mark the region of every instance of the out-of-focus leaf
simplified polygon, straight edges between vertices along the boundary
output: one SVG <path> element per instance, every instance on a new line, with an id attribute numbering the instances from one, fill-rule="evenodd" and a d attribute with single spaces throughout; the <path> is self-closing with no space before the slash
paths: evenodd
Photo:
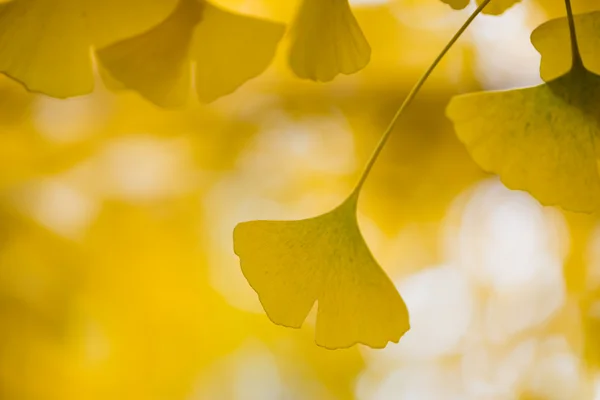
<path id="1" fill-rule="evenodd" d="M 566 73 L 572 67 L 571 45 L 568 22 L 566 18 L 559 18 L 548 21 L 536 28 L 531 35 L 531 41 L 542 57 L 541 61 L 540 72 L 543 79 L 548 82 Z M 579 50 L 586 68 L 595 73 L 600 73 L 600 54 L 598 50 L 600 46 L 600 11 L 583 14 L 575 15 L 574 18 Z"/>
<path id="2" fill-rule="evenodd" d="M 492 0 L 489 5 L 487 5 L 483 12 L 486 14 L 496 15 L 500 15 L 513 6 L 522 0 Z M 454 9 L 464 9 L 471 2 L 467 0 L 441 0 L 445 3 L 449 5 Z M 477 4 L 479 5 L 483 3 L 483 0 L 477 0 Z"/>
<path id="3" fill-rule="evenodd" d="M 210 102 L 233 91 L 248 80 L 262 73 L 269 65 L 284 31 L 284 25 L 229 12 L 204 1 L 192 0 L 181 0 L 178 6 L 164 22 L 143 34 L 118 42 L 98 51 L 98 58 L 109 75 L 108 84 L 116 80 L 124 88 L 133 89 L 155 104 L 166 107 L 182 106 L 187 100 L 191 86 L 192 64 L 194 64 L 195 88 L 199 99 L 204 102 Z"/>
<path id="4" fill-rule="evenodd" d="M 49 2 L 45 0 L 14 0 L 0 5 L 0 71 L 23 83 L 29 90 L 43 93 L 56 97 L 69 97 L 91 92 L 93 88 L 93 79 L 90 53 L 91 47 L 101 47 L 113 42 L 142 32 L 163 20 L 175 6 L 175 0 L 57 0 Z"/>
<path id="5" fill-rule="evenodd" d="M 371 54 L 371 49 L 350 8 L 348 0 L 303 0 L 292 30 L 292 44 L 289 59 L 292 70 L 301 78 L 306 78 L 318 81 L 330 81 L 340 74 L 352 74 L 362 69 L 368 64 Z"/>

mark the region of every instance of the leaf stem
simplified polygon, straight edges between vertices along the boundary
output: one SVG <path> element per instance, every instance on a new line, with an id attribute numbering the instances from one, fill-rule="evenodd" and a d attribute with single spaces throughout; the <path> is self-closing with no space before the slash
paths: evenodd
<path id="1" fill-rule="evenodd" d="M 350 197 L 357 197 L 371 171 L 372 168 L 386 144 L 400 116 L 403 112 L 412 102 L 433 71 L 451 48 L 473 21 L 483 10 L 491 0 L 484 0 L 463 24 L 425 72 L 411 90 L 395 114 L 390 123 L 382 135 L 380 140 L 365 167 Z"/>
<path id="2" fill-rule="evenodd" d="M 565 5 L 566 9 L 570 35 L 572 55 L 572 70 L 585 68 L 584 67 L 582 59 L 578 44 L 574 19 L 573 13 L 572 11 L 571 0 L 565 0 Z"/>

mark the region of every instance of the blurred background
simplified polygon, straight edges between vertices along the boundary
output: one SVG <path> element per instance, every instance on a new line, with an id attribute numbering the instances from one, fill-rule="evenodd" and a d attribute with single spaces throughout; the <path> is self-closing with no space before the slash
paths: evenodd
<path id="1" fill-rule="evenodd" d="M 379 137 L 408 90 L 474 8 L 458 12 L 436 0 L 354 0 L 354 11 L 373 48 L 372 62 L 363 72 L 323 85 L 296 79 L 286 66 L 286 41 L 268 71 L 233 94 L 208 105 L 193 104 L 183 110 L 165 111 L 130 93 L 115 95 L 99 86 L 92 95 L 62 100 L 29 93 L 3 76 L 0 82 L 0 400 L 128 399 L 133 400 L 311 400 L 600 399 L 600 224 L 596 216 L 572 214 L 541 205 L 527 193 L 507 190 L 496 178 L 480 172 L 456 138 L 443 111 L 451 95 L 482 89 L 509 88 L 539 83 L 539 57 L 528 40 L 531 30 L 546 19 L 564 15 L 562 0 L 525 0 L 499 17 L 481 16 L 451 51 L 401 121 L 365 187 L 360 201 L 360 225 L 375 256 L 400 289 L 411 314 L 411 331 L 399 342 L 379 351 L 360 346 L 331 352 L 314 345 L 314 317 L 299 331 L 272 325 L 243 276 L 232 248 L 232 230 L 237 222 L 254 219 L 291 219 L 312 216 L 330 209 L 348 194 Z M 284 22 L 291 21 L 298 1 L 260 0 L 218 0 L 231 9 Z M 596 1 L 577 0 L 575 11 L 600 9 Z"/>

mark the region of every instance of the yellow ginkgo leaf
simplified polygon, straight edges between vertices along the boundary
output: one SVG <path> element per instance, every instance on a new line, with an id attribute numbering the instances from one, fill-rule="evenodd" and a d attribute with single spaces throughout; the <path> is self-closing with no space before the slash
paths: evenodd
<path id="1" fill-rule="evenodd" d="M 456 10 L 461 10 L 465 8 L 469 5 L 470 1 L 471 0 L 443 0 L 441 1 L 447 4 L 451 7 Z"/>
<path id="2" fill-rule="evenodd" d="M 303 0 L 292 30 L 292 41 L 289 58 L 291 68 L 298 77 L 310 79 L 317 81 L 330 81 L 340 74 L 352 74 L 364 68 L 369 62 L 371 54 L 371 49 L 363 33 L 350 8 L 348 0 Z"/>
<path id="3" fill-rule="evenodd" d="M 92 47 L 105 46 L 110 43 L 142 32 L 164 20 L 174 8 L 175 0 L 14 0 L 0 5 L 0 71 L 19 81 L 30 90 L 44 93 L 56 97 L 67 97 L 89 93 L 93 88 L 93 78 L 90 53 Z"/>
<path id="4" fill-rule="evenodd" d="M 447 114 L 454 124 L 458 137 L 464 142 L 472 157 L 484 170 L 498 174 L 509 188 L 528 191 L 545 205 L 559 205 L 568 210 L 586 212 L 597 209 L 600 198 L 600 179 L 598 171 L 598 139 L 600 135 L 600 77 L 582 68 L 578 67 L 559 78 L 538 86 L 513 90 L 477 93 L 458 96 L 452 99 L 447 109 Z"/>
<path id="5" fill-rule="evenodd" d="M 209 102 L 234 91 L 245 82 L 259 75 L 267 68 L 275 54 L 276 48 L 283 35 L 285 29 L 284 25 L 232 13 L 206 3 L 202 23 L 198 25 L 191 50 L 192 58 L 195 62 L 196 91 L 201 101 Z"/>
<path id="6" fill-rule="evenodd" d="M 542 79 L 547 82 L 564 74 L 571 68 L 571 43 L 569 33 L 569 27 L 567 18 L 559 18 L 548 21 L 536 28 L 530 37 L 534 46 L 542 56 L 540 70 Z M 600 37 L 600 11 L 574 16 L 578 46 L 584 64 L 591 72 L 600 73 Z"/>
<path id="7" fill-rule="evenodd" d="M 125 88 L 134 90 L 155 104 L 166 107 L 182 106 L 187 101 L 191 87 L 192 63 L 194 67 L 196 91 L 201 101 L 208 102 L 231 93 L 246 81 L 261 74 L 269 65 L 284 31 L 284 25 L 228 12 L 202 0 L 180 0 L 178 7 L 164 22 L 143 34 L 118 42 L 98 51 L 98 57 L 104 70 L 110 88 Z"/>
<path id="8" fill-rule="evenodd" d="M 500 15 L 513 6 L 522 0 L 492 0 L 482 13 L 486 14 L 495 15 Z M 445 3 L 449 5 L 454 9 L 458 10 L 463 9 L 470 4 L 470 0 L 441 0 Z M 478 0 L 475 2 L 479 5 L 483 3 L 483 0 Z"/>
<path id="9" fill-rule="evenodd" d="M 240 257 L 242 271 L 250 284 L 256 291 L 267 314 L 274 323 L 299 329 L 316 300 L 318 304 L 316 327 L 316 342 L 321 346 L 332 349 L 349 347 L 356 343 L 362 343 L 375 348 L 384 348 L 389 341 L 396 342 L 409 328 L 409 320 L 406 306 L 390 280 L 375 260 L 361 235 L 356 218 L 357 195 L 353 195 L 341 205 L 332 211 L 317 217 L 294 221 L 251 221 L 237 225 L 234 232 L 234 251 Z"/>

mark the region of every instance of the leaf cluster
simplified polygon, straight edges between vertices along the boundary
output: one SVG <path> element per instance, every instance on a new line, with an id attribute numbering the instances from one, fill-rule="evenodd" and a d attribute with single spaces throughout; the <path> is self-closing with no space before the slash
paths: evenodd
<path id="1" fill-rule="evenodd" d="M 95 85 L 94 67 L 106 86 L 113 91 L 132 90 L 159 107 L 180 107 L 186 104 L 192 90 L 201 102 L 211 102 L 230 93 L 267 70 L 286 32 L 285 24 L 229 10 L 208 0 L 87 0 L 15 0 L 0 4 L 0 71 L 34 92 L 64 98 L 90 93 Z M 566 17 L 546 22 L 534 30 L 530 40 L 542 56 L 540 70 L 545 83 L 533 87 L 459 95 L 450 100 L 446 114 L 472 157 L 483 170 L 497 174 L 509 188 L 528 191 L 544 205 L 556 205 L 575 212 L 596 212 L 600 203 L 600 178 L 598 167 L 600 128 L 600 52 L 600 11 L 573 16 L 568 0 Z M 409 315 L 404 301 L 369 249 L 361 233 L 356 216 L 361 190 L 397 122 L 442 58 L 480 12 L 498 15 L 515 5 L 519 0 L 477 0 L 477 9 L 423 75 L 386 130 L 352 193 L 334 210 L 312 218 L 293 221 L 255 221 L 240 223 L 234 231 L 234 252 L 240 257 L 243 274 L 257 293 L 269 318 L 277 324 L 299 328 L 317 302 L 316 343 L 330 349 L 350 347 L 357 342 L 381 349 L 390 341 L 397 342 L 409 328 Z M 372 52 L 347 0 L 302 0 L 289 29 L 289 66 L 298 78 L 327 83 L 340 74 L 353 74 L 368 65 Z M 464 0 L 442 0 L 455 9 L 464 9 L 469 3 Z"/>

